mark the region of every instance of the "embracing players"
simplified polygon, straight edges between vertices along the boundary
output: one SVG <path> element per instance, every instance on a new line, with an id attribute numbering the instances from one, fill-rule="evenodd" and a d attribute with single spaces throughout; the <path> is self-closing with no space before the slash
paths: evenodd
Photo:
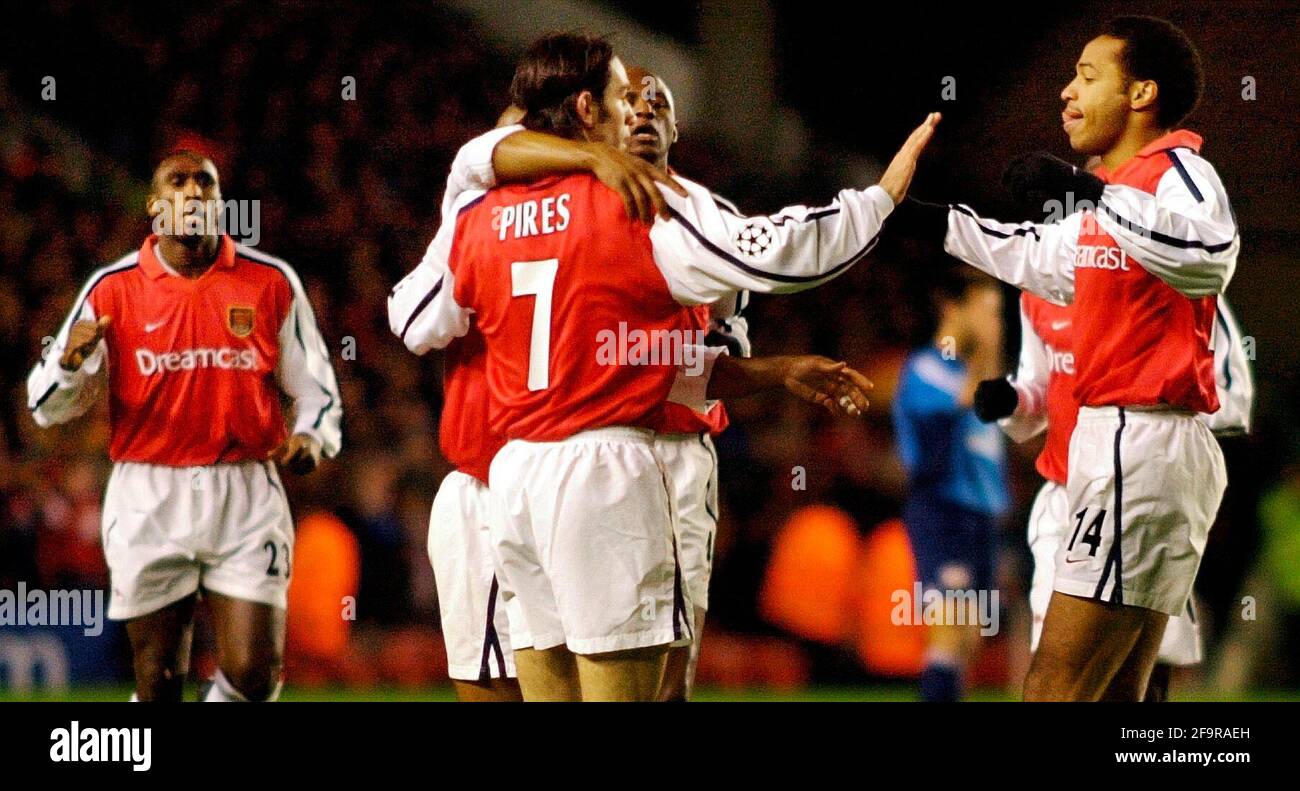
<path id="1" fill-rule="evenodd" d="M 82 416 L 106 387 L 109 399 L 113 469 L 103 501 L 102 541 L 111 579 L 110 618 L 124 619 L 134 655 L 137 700 L 180 700 L 188 667 L 195 604 L 200 592 L 213 612 L 218 670 L 203 699 L 218 701 L 272 701 L 278 694 L 295 530 L 275 462 L 301 475 L 340 450 L 342 409 L 334 372 L 301 282 L 287 263 L 236 243 L 210 222 L 222 200 L 217 170 L 209 159 L 181 150 L 165 158 L 154 172 L 148 207 L 162 233 L 147 237 L 140 249 L 91 274 L 47 355 L 28 376 L 29 408 L 41 427 Z M 280 405 L 281 390 L 294 402 L 293 430 L 287 433 Z"/>
<path id="2" fill-rule="evenodd" d="M 843 272 L 871 248 L 884 218 L 906 189 L 919 154 L 938 119 L 933 116 L 913 134 L 882 180 L 883 187 L 843 191 L 835 205 L 818 211 L 796 206 L 774 217 L 742 218 L 722 211 L 707 191 L 688 183 L 689 198 L 668 194 L 672 219 L 647 228 L 628 216 L 617 196 L 586 175 L 562 176 L 461 198 L 449 271 L 430 288 L 419 309 L 453 338 L 466 332 L 471 316 L 486 339 L 492 427 L 509 440 L 492 462 L 489 477 L 495 515 L 491 529 L 523 691 L 528 699 L 649 699 L 657 692 L 667 644 L 690 637 L 691 616 L 675 558 L 674 503 L 664 469 L 651 441 L 661 407 L 676 387 L 677 367 L 623 361 L 602 365 L 595 347 L 602 333 L 621 325 L 653 337 L 688 331 L 683 306 L 712 303 L 742 288 L 789 292 L 813 286 Z M 533 46 L 517 71 L 515 95 L 531 128 L 617 144 L 627 135 L 629 78 L 605 41 L 583 36 L 550 36 Z M 691 394 L 703 412 L 705 396 L 719 395 L 706 372 Z"/>

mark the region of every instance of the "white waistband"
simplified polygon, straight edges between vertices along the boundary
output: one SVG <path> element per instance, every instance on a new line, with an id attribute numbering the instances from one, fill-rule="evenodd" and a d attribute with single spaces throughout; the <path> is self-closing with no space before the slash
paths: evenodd
<path id="1" fill-rule="evenodd" d="M 1124 414 L 1157 415 L 1167 415 L 1171 417 L 1193 417 L 1197 414 L 1190 410 L 1179 408 L 1164 404 L 1154 404 L 1156 405 L 1114 406 L 1106 406 L 1092 407 L 1084 406 L 1079 408 L 1078 419 L 1083 420 L 1089 418 L 1113 418 L 1119 415 L 1122 409 Z"/>
<path id="2" fill-rule="evenodd" d="M 511 443 L 520 443 L 539 446 L 545 446 L 586 442 L 617 441 L 630 441 L 648 443 L 656 437 L 655 431 L 645 428 L 622 426 L 615 426 L 591 429 L 579 432 L 560 440 L 550 441 L 532 441 L 519 439 L 511 440 Z"/>

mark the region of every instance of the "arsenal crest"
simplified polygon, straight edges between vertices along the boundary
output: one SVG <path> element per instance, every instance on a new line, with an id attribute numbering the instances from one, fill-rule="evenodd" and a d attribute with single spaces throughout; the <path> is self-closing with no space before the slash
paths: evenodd
<path id="1" fill-rule="evenodd" d="M 233 334 L 241 338 L 250 335 L 254 326 L 254 311 L 253 307 L 232 306 L 228 307 L 228 327 Z"/>

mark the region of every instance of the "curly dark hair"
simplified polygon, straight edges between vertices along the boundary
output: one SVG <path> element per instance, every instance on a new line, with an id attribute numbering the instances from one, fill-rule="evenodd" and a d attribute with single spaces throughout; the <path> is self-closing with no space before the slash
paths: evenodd
<path id="1" fill-rule="evenodd" d="M 1166 20 L 1154 17 L 1131 15 L 1114 17 L 1103 27 L 1101 34 L 1124 41 L 1121 59 L 1126 74 L 1134 80 L 1153 80 L 1157 85 L 1156 118 L 1161 127 L 1168 128 L 1178 125 L 1193 111 L 1203 93 L 1204 81 L 1199 52 L 1182 30 Z"/>

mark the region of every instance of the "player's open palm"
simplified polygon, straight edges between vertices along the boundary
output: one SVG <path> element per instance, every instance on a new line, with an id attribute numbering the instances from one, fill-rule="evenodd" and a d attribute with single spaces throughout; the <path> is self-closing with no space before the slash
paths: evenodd
<path id="1" fill-rule="evenodd" d="M 942 115 L 936 112 L 928 115 L 924 122 L 913 131 L 894 157 L 879 181 L 879 185 L 890 195 L 896 205 L 900 203 L 906 195 L 916 171 L 919 158 L 932 137 Z"/>
<path id="2" fill-rule="evenodd" d="M 106 329 L 111 322 L 111 316 L 102 316 L 95 320 L 82 320 L 75 322 L 70 330 L 65 350 L 60 359 L 60 365 L 66 370 L 73 371 L 78 370 L 87 358 L 94 352 Z"/>
<path id="3" fill-rule="evenodd" d="M 801 355 L 791 357 L 784 373 L 784 384 L 787 390 L 803 400 L 822 406 L 835 415 L 860 416 L 869 408 L 868 391 L 874 388 L 872 382 L 842 361 L 835 361 L 819 355 Z"/>

